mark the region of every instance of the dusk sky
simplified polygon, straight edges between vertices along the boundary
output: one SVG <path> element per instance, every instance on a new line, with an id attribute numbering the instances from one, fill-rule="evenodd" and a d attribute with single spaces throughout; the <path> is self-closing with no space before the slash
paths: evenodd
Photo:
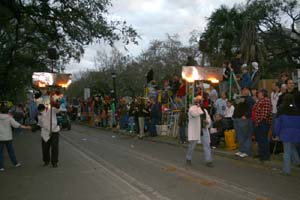
<path id="1" fill-rule="evenodd" d="M 245 3 L 247 0 L 178 0 L 174 1 L 160 0 L 112 0 L 113 5 L 109 10 L 111 18 L 116 20 L 125 21 L 136 29 L 141 38 L 139 41 L 139 45 L 130 45 L 127 47 L 129 51 L 124 53 L 133 56 L 138 55 L 149 46 L 149 42 L 156 39 L 161 40 L 166 39 L 167 32 L 169 35 L 178 34 L 183 44 L 187 42 L 190 32 L 194 30 L 203 31 L 207 23 L 207 19 L 213 11 L 223 5 L 231 7 L 235 4 Z M 85 47 L 85 54 L 81 59 L 80 63 L 74 62 L 67 65 L 66 72 L 71 73 L 80 71 L 85 71 L 88 69 L 94 69 L 94 60 L 97 50 L 104 49 L 109 52 L 111 48 L 104 44 L 93 44 Z M 121 51 L 125 49 L 119 44 L 115 44 Z"/>

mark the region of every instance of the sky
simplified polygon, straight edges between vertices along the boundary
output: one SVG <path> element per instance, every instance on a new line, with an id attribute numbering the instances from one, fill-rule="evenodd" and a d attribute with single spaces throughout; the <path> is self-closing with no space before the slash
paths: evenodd
<path id="1" fill-rule="evenodd" d="M 180 39 L 183 44 L 187 43 L 190 34 L 192 30 L 204 31 L 207 23 L 207 19 L 213 11 L 223 5 L 231 7 L 235 4 L 245 3 L 247 0 L 165 0 L 112 0 L 113 6 L 109 9 L 110 17 L 114 20 L 126 21 L 128 25 L 131 25 L 137 31 L 141 38 L 138 41 L 139 45 L 131 45 L 127 46 L 128 51 L 124 53 L 133 56 L 137 56 L 144 50 L 146 50 L 152 40 L 166 40 L 166 34 L 175 35 L 173 34 L 178 34 Z M 110 50 L 110 46 L 103 44 L 93 44 L 85 47 L 85 53 L 80 62 L 71 61 L 66 67 L 66 73 L 75 73 L 79 71 L 84 71 L 96 68 L 94 67 L 94 61 L 98 50 L 102 50 L 105 49 L 108 53 Z M 123 51 L 124 47 L 119 43 L 117 43 L 116 47 Z"/>

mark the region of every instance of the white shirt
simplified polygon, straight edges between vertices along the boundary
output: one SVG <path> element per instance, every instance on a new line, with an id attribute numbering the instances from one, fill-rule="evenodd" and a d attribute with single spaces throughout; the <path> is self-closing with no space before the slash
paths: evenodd
<path id="1" fill-rule="evenodd" d="M 272 109 L 272 113 L 275 114 L 277 113 L 277 104 L 279 97 L 281 94 L 282 93 L 276 92 L 277 93 L 273 92 L 271 94 L 271 99 Z"/>
<path id="2" fill-rule="evenodd" d="M 50 138 L 50 110 L 46 111 L 43 111 L 38 117 L 38 124 L 41 128 L 41 136 L 46 143 Z M 58 109 L 54 108 L 52 108 L 52 132 L 58 132 L 60 131 L 60 127 L 57 124 L 57 119 L 56 115 L 59 111 Z"/>
<path id="3" fill-rule="evenodd" d="M 226 108 L 224 112 L 224 117 L 227 118 L 232 118 L 234 112 L 234 108 L 235 109 L 233 105 L 229 106 L 231 107 L 226 106 Z"/>
<path id="4" fill-rule="evenodd" d="M 10 127 L 19 128 L 20 126 L 20 124 L 14 120 L 11 116 L 7 114 L 2 114 L 1 112 L 0 117 L 0 141 L 9 141 L 13 139 L 12 130 L 12 128 Z"/>

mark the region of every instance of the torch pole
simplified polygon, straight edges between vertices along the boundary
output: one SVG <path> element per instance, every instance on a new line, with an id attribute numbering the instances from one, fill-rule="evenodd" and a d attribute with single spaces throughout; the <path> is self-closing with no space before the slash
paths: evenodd
<path id="1" fill-rule="evenodd" d="M 52 99 L 52 91 L 50 86 L 50 136 L 51 138 L 52 130 L 52 101 L 51 103 Z"/>

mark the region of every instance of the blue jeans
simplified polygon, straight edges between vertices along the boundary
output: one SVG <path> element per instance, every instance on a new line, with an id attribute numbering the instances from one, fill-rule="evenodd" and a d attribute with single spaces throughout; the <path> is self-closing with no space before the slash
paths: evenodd
<path id="1" fill-rule="evenodd" d="M 258 144 L 258 149 L 259 159 L 262 161 L 266 160 L 270 160 L 270 147 L 269 143 L 268 134 L 270 127 L 270 125 L 265 122 L 263 122 L 258 125 L 259 126 L 254 127 L 254 131 L 256 140 Z"/>
<path id="2" fill-rule="evenodd" d="M 210 145 L 210 137 L 209 132 L 203 132 L 203 136 L 201 136 L 201 142 L 203 146 L 204 156 L 206 162 L 212 162 L 211 148 Z M 195 149 L 198 142 L 197 140 L 191 140 L 193 141 L 189 141 L 188 152 L 187 150 L 186 160 L 192 160 L 193 153 Z"/>
<path id="3" fill-rule="evenodd" d="M 184 126 L 180 126 L 180 140 L 181 142 L 185 142 L 186 140 L 186 127 Z"/>
<path id="4" fill-rule="evenodd" d="M 0 168 L 4 168 L 4 159 L 3 152 L 4 146 L 6 146 L 8 153 L 8 154 L 13 165 L 16 165 L 18 163 L 16 157 L 13 145 L 12 140 L 8 141 L 0 141 Z"/>
<path id="5" fill-rule="evenodd" d="M 272 113 L 272 136 L 275 136 L 275 122 L 276 116 L 277 114 Z"/>
<path id="6" fill-rule="evenodd" d="M 125 129 L 126 127 L 126 115 L 124 116 L 120 116 L 120 129 Z"/>
<path id="7" fill-rule="evenodd" d="M 283 160 L 283 172 L 289 174 L 291 173 L 291 162 L 293 159 L 294 164 L 299 165 L 300 163 L 300 161 L 298 153 L 296 149 L 296 148 L 295 144 L 288 142 L 284 142 L 283 145 L 284 149 Z"/>
<path id="8" fill-rule="evenodd" d="M 248 155 L 251 156 L 252 152 L 252 138 L 253 128 L 252 121 L 249 119 L 243 119 L 235 118 L 234 121 L 234 127 L 236 131 L 237 138 L 239 145 L 239 151 Z"/>
<path id="9" fill-rule="evenodd" d="M 132 131 L 133 133 L 135 125 L 135 120 L 134 116 L 130 116 L 128 121 L 129 125 L 128 123 L 129 127 L 129 131 Z"/>

